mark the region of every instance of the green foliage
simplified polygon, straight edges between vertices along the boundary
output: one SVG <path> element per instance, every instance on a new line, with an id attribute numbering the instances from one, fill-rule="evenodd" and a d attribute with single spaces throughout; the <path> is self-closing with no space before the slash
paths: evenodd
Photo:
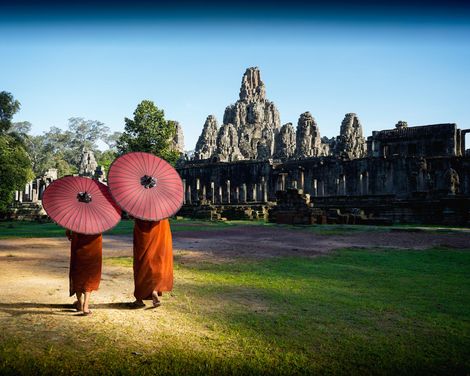
<path id="1" fill-rule="evenodd" d="M 50 168 L 57 168 L 59 177 L 77 173 L 83 148 L 87 148 L 100 155 L 96 143 L 98 139 L 107 139 L 109 137 L 109 128 L 99 121 L 89 120 L 85 120 L 82 118 L 69 118 L 68 130 L 63 130 L 57 127 L 51 127 L 44 135 L 34 136 L 27 134 L 29 130 L 27 122 L 21 123 L 14 123 L 12 131 L 21 136 L 31 160 L 34 173 L 37 176 L 41 175 Z M 113 152 L 104 152 L 105 156 L 104 159 L 105 166 Z"/>
<path id="2" fill-rule="evenodd" d="M 24 122 L 18 122 L 12 123 L 11 127 L 9 129 L 8 133 L 13 133 L 17 135 L 23 139 L 25 139 L 31 130 L 32 125 L 31 123 L 27 121 L 22 121 Z"/>
<path id="3" fill-rule="evenodd" d="M 31 167 L 31 162 L 25 149 L 21 141 L 9 134 L 0 134 L 0 212 L 6 211 L 7 207 L 14 200 L 14 191 L 23 189 L 26 183 L 33 178 L 33 173 Z"/>
<path id="4" fill-rule="evenodd" d="M 111 164 L 117 156 L 117 155 L 116 151 L 112 149 L 107 149 L 109 150 L 101 151 L 97 150 L 95 153 L 95 158 L 98 165 L 104 166 L 106 172 L 108 172 Z"/>
<path id="5" fill-rule="evenodd" d="M 102 123 L 98 121 L 94 120 L 86 120 L 82 118 L 78 117 L 73 117 L 69 119 L 68 129 L 71 135 L 70 147 L 82 150 L 83 148 L 87 148 L 92 150 L 97 148 L 96 142 L 100 139 L 102 139 L 109 134 L 109 128 Z"/>
<path id="6" fill-rule="evenodd" d="M 20 107 L 20 102 L 14 99 L 13 95 L 10 93 L 3 90 L 0 94 L 0 132 L 8 131 L 11 126 L 11 121 L 15 113 L 19 111 Z"/>
<path id="7" fill-rule="evenodd" d="M 117 146 L 117 142 L 121 136 L 122 134 L 122 132 L 113 132 L 112 134 L 108 134 L 103 136 L 102 139 L 108 146 L 110 150 L 115 150 Z"/>
<path id="8" fill-rule="evenodd" d="M 179 152 L 172 149 L 172 140 L 176 133 L 176 128 L 174 122 L 165 120 L 163 110 L 158 109 L 152 101 L 144 100 L 136 108 L 133 119 L 125 118 L 125 130 L 117 142 L 117 149 L 120 154 L 136 151 L 148 152 L 164 159 L 174 165 L 179 157 Z"/>

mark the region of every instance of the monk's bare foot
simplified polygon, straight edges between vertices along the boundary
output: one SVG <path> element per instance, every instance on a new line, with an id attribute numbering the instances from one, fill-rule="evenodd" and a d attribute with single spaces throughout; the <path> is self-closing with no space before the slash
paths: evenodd
<path id="1" fill-rule="evenodd" d="M 161 302 L 159 301 L 158 296 L 162 296 L 158 294 L 162 294 L 155 291 L 153 291 L 152 296 L 153 307 L 155 308 L 161 305 Z"/>
<path id="2" fill-rule="evenodd" d="M 142 308 L 146 306 L 145 303 L 141 300 L 137 300 L 133 302 L 128 304 L 129 308 L 133 309 L 137 309 Z"/>
<path id="3" fill-rule="evenodd" d="M 92 311 L 90 310 L 86 310 L 88 311 L 83 311 L 82 315 L 84 316 L 88 316 L 92 314 Z"/>

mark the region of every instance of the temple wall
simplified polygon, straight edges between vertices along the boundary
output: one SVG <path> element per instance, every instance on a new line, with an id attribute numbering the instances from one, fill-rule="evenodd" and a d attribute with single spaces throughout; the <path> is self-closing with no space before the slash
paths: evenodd
<path id="1" fill-rule="evenodd" d="M 366 158 L 350 160 L 343 160 L 332 157 L 321 157 L 299 160 L 292 160 L 285 163 L 275 163 L 271 161 L 244 161 L 229 163 L 191 164 L 178 170 L 185 184 L 187 201 L 194 204 L 201 199 L 206 199 L 212 203 L 260 202 L 275 201 L 275 191 L 291 188 L 301 189 L 313 197 L 393 195 L 398 198 L 427 197 L 440 197 L 454 194 L 470 196 L 470 157 L 436 157 L 430 158 L 412 157 Z"/>

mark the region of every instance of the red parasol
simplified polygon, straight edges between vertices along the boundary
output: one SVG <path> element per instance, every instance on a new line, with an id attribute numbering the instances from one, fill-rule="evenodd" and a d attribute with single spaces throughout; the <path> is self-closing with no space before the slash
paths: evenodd
<path id="1" fill-rule="evenodd" d="M 177 171 L 166 161 L 151 154 L 142 152 L 133 152 L 121 156 L 114 161 L 109 169 L 108 178 L 108 182 L 111 193 L 116 201 L 124 211 L 137 218 L 150 221 L 157 221 L 171 216 L 177 212 L 181 207 L 183 203 L 183 187 L 181 179 Z"/>
<path id="2" fill-rule="evenodd" d="M 116 204 L 110 194 L 107 186 L 97 181 L 89 178 L 68 176 L 63 178 L 56 180 L 44 191 L 42 202 L 44 208 L 49 216 L 58 224 L 68 229 L 78 233 L 87 234 L 99 234 L 115 226 L 121 220 L 121 210 Z"/>

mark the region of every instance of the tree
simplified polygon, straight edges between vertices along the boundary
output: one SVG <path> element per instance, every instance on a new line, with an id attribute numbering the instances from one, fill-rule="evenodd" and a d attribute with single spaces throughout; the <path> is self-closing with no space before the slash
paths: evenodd
<path id="1" fill-rule="evenodd" d="M 32 125 L 31 123 L 27 121 L 22 121 L 24 122 L 18 122 L 12 123 L 10 129 L 7 131 L 10 133 L 14 133 L 22 137 L 24 137 L 28 135 L 31 130 Z"/>
<path id="2" fill-rule="evenodd" d="M 102 123 L 98 121 L 94 120 L 86 120 L 82 118 L 77 117 L 73 117 L 69 119 L 68 129 L 72 136 L 71 144 L 70 146 L 82 149 L 84 148 L 93 149 L 97 149 L 96 141 L 103 138 L 108 137 L 109 132 L 109 128 Z"/>
<path id="3" fill-rule="evenodd" d="M 8 206 L 13 200 L 15 190 L 23 190 L 26 183 L 33 178 L 33 173 L 31 167 L 31 162 L 25 149 L 20 141 L 14 137 L 8 134 L 0 134 L 0 212 L 5 212 Z"/>
<path id="4" fill-rule="evenodd" d="M 19 112 L 20 106 L 20 102 L 14 99 L 13 95 L 10 93 L 3 90 L 0 94 L 0 133 L 8 131 L 11 126 L 11 121 L 15 113 Z"/>
<path id="5" fill-rule="evenodd" d="M 57 127 L 51 127 L 49 131 L 42 136 L 33 136 L 31 146 L 36 141 L 43 144 L 36 148 L 37 152 L 29 150 L 32 155 L 39 155 L 39 160 L 45 160 L 49 163 L 39 163 L 36 165 L 42 169 L 36 172 L 41 175 L 48 168 L 54 167 L 58 169 L 59 177 L 69 174 L 78 172 L 81 155 L 84 148 L 91 150 L 96 154 L 98 150 L 96 142 L 100 139 L 106 140 L 110 137 L 109 132 L 109 128 L 99 121 L 93 120 L 86 120 L 82 118 L 76 117 L 69 119 L 68 129 L 65 131 Z"/>
<path id="6" fill-rule="evenodd" d="M 14 191 L 24 188 L 25 184 L 34 177 L 31 167 L 31 162 L 24 146 L 23 136 L 15 132 L 11 134 L 7 133 L 12 125 L 11 121 L 15 113 L 20 109 L 20 105 L 19 101 L 15 100 L 12 94 L 3 90 L 0 94 L 0 212 L 5 212 L 8 206 L 13 200 Z"/>
<path id="7" fill-rule="evenodd" d="M 122 134 L 122 132 L 114 132 L 111 134 L 105 135 L 102 139 L 108 146 L 110 150 L 116 150 L 117 144 L 118 141 Z"/>
<path id="8" fill-rule="evenodd" d="M 112 149 L 107 149 L 109 150 L 102 151 L 98 150 L 94 153 L 97 164 L 104 167 L 106 172 L 108 172 L 110 166 L 117 156 L 117 154 L 116 150 Z"/>
<path id="9" fill-rule="evenodd" d="M 164 111 L 159 109 L 152 101 L 144 100 L 139 104 L 134 112 L 134 119 L 125 118 L 125 130 L 117 142 L 117 148 L 120 155 L 127 152 L 138 151 L 149 152 L 164 159 L 174 165 L 179 157 L 179 152 L 172 149 L 172 140 L 177 132 L 173 122 L 164 120 Z"/>

